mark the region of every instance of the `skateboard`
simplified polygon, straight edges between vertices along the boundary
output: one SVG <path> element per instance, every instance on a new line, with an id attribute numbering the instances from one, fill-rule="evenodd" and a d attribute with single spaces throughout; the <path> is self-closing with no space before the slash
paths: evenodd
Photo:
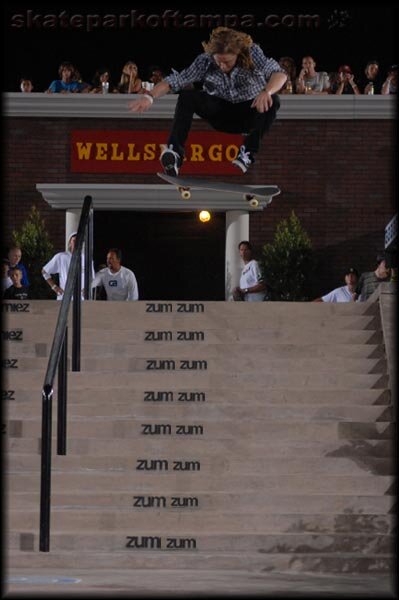
<path id="1" fill-rule="evenodd" d="M 259 186 L 239 185 L 218 181 L 189 177 L 176 177 L 160 173 L 156 173 L 160 178 L 175 186 L 183 199 L 188 201 L 191 197 L 191 189 L 203 189 L 213 191 L 222 191 L 240 195 L 253 208 L 258 208 L 260 199 L 265 199 L 268 205 L 271 201 L 273 196 L 280 193 L 280 189 L 276 186 L 267 186 L 263 187 Z"/>

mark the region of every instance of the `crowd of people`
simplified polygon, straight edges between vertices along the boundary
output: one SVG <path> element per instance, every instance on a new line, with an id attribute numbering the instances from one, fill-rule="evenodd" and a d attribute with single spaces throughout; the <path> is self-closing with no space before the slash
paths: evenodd
<path id="1" fill-rule="evenodd" d="M 122 251 L 118 248 L 110 248 L 106 257 L 106 264 L 100 265 L 96 273 L 92 266 L 92 299 L 114 301 L 139 301 L 139 289 L 135 273 L 122 265 Z M 367 301 L 380 284 L 391 280 L 391 269 L 385 254 L 379 254 L 376 259 L 375 270 L 364 272 L 360 275 L 355 267 L 349 267 L 344 274 L 344 286 L 339 287 L 312 301 L 332 303 L 360 301 Z M 233 290 L 233 301 L 259 302 L 272 299 L 270 286 L 268 285 L 259 263 L 253 256 L 253 249 L 250 241 L 241 241 L 238 248 L 243 265 L 239 283 Z M 3 298 L 7 300 L 24 300 L 31 299 L 30 284 L 26 267 L 22 262 L 22 251 L 20 247 L 12 246 L 3 262 L 2 285 Z M 42 276 L 58 300 L 62 300 L 77 234 L 73 232 L 69 237 L 67 251 L 56 253 L 42 268 Z M 84 288 L 84 257 L 82 253 L 82 291 Z"/>
<path id="2" fill-rule="evenodd" d="M 358 95 L 364 94 L 368 95 L 373 94 L 389 95 L 397 93 L 397 74 L 398 66 L 395 64 L 383 69 L 378 60 L 372 59 L 367 62 L 362 72 L 355 73 L 349 64 L 338 65 L 334 71 L 316 70 L 316 60 L 311 56 L 304 56 L 298 66 L 295 59 L 285 55 L 278 60 L 279 64 L 285 71 L 288 77 L 286 82 L 279 91 L 280 94 L 337 95 L 353 94 Z M 139 94 L 151 89 L 166 76 L 167 71 L 158 65 L 150 66 L 144 80 L 139 72 L 139 67 L 135 61 L 128 60 L 122 68 L 119 76 L 116 81 L 112 76 L 110 69 L 105 66 L 97 69 L 90 81 L 84 81 L 78 69 L 70 62 L 65 61 L 60 64 L 58 71 L 58 78 L 53 80 L 46 89 L 41 90 L 35 89 L 34 82 L 30 77 L 21 77 L 19 85 L 20 91 L 24 93 L 38 92 L 55 93 L 110 93 Z"/>

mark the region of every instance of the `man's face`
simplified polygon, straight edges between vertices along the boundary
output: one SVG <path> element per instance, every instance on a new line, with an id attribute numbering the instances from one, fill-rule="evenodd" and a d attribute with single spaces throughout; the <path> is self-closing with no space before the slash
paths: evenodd
<path id="1" fill-rule="evenodd" d="M 232 53 L 226 53 L 222 54 L 214 54 L 213 57 L 216 63 L 221 70 L 221 71 L 225 73 L 229 73 L 235 66 L 237 61 L 237 55 Z"/>
<path id="2" fill-rule="evenodd" d="M 117 257 L 116 253 L 114 252 L 109 252 L 107 255 L 107 267 L 113 272 L 118 271 L 120 268 L 120 261 Z"/>
<path id="3" fill-rule="evenodd" d="M 240 255 L 242 259 L 246 262 L 248 262 L 250 259 L 251 255 L 251 251 L 246 244 L 242 244 L 239 249 Z"/>
<path id="4" fill-rule="evenodd" d="M 75 235 L 70 238 L 70 240 L 68 246 L 69 251 L 72 253 L 74 252 L 75 244 L 76 240 L 76 236 Z"/>
<path id="5" fill-rule="evenodd" d="M 379 278 L 386 278 L 390 275 L 391 269 L 386 266 L 386 261 L 384 260 L 382 261 L 381 261 L 377 268 Z"/>
<path id="6" fill-rule="evenodd" d="M 357 284 L 358 278 L 356 274 L 354 273 L 349 273 L 345 275 L 345 282 L 347 286 L 354 286 Z"/>
<path id="7" fill-rule="evenodd" d="M 22 253 L 20 249 L 18 248 L 14 248 L 9 251 L 8 256 L 9 261 L 12 266 L 18 264 L 22 257 Z"/>

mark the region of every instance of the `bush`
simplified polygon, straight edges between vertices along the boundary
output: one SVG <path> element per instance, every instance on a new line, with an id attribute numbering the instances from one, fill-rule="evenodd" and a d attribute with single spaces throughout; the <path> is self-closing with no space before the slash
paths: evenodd
<path id="1" fill-rule="evenodd" d="M 31 211 L 19 231 L 13 230 L 12 236 L 14 245 L 21 247 L 22 253 L 22 263 L 26 266 L 30 283 L 30 291 L 32 299 L 43 299 L 54 298 L 54 295 L 46 284 L 41 273 L 42 268 L 53 255 L 53 246 L 49 238 L 44 221 L 40 216 L 38 209 L 33 205 Z"/>
<path id="2" fill-rule="evenodd" d="M 298 218 L 293 211 L 288 219 L 282 220 L 277 226 L 274 241 L 263 246 L 262 261 L 261 261 L 266 283 L 271 287 L 273 300 L 290 301 L 299 301 L 308 300 L 307 290 L 315 264 L 311 241 L 308 235 L 302 227 Z"/>

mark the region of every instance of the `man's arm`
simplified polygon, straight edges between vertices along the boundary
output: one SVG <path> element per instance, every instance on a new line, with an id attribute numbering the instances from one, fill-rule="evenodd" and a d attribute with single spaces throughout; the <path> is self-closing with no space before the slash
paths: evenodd
<path id="1" fill-rule="evenodd" d="M 141 94 L 139 99 L 136 100 L 129 103 L 129 108 L 131 112 L 139 112 L 139 113 L 147 111 L 152 105 L 155 99 L 167 94 L 171 90 L 169 83 L 165 81 L 160 81 L 151 91 L 147 91 L 143 94 Z"/>
<path id="2" fill-rule="evenodd" d="M 265 87 L 265 89 L 256 96 L 253 101 L 251 106 L 257 109 L 257 111 L 262 113 L 267 112 L 273 103 L 272 95 L 278 92 L 287 80 L 287 74 L 280 72 L 274 72 L 271 76 Z"/>

